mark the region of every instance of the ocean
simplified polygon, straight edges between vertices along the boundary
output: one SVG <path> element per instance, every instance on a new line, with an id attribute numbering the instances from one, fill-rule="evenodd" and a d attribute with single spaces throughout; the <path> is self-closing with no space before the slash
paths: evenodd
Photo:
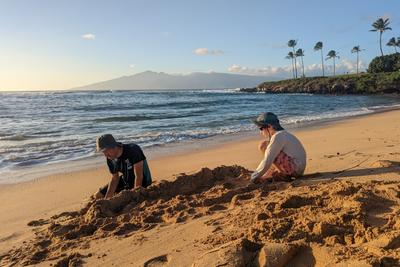
<path id="1" fill-rule="evenodd" d="M 134 142 L 145 148 L 160 146 L 172 143 L 180 143 L 222 135 L 259 131 L 249 120 L 262 112 L 269 111 L 276 113 L 285 127 L 295 127 L 305 123 L 336 119 L 375 112 L 381 110 L 400 106 L 400 97 L 375 95 L 369 96 L 345 95 L 341 96 L 296 94 L 266 94 L 242 93 L 235 89 L 224 90 L 173 90 L 151 91 L 106 91 L 34 92 L 0 92 L 0 184 L 2 172 L 34 166 L 95 156 L 95 138 L 103 133 L 112 133 L 120 142 Z"/>

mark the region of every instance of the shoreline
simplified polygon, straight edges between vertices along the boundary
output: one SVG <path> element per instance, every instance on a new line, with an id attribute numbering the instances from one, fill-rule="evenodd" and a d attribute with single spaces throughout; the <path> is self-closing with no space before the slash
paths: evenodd
<path id="1" fill-rule="evenodd" d="M 91 170 L 93 170 L 103 166 L 105 161 L 104 157 L 100 154 L 87 156 L 79 158 L 57 162 L 51 162 L 35 166 L 25 167 L 18 170 L 8 170 L 1 173 L 3 178 L 0 182 L 0 188 L 6 186 L 27 183 L 48 177 L 54 175 Z M 213 149 L 217 147 L 232 144 L 236 142 L 249 141 L 259 138 L 258 131 L 244 131 L 236 133 L 212 136 L 202 139 L 187 140 L 180 142 L 176 142 L 142 149 L 150 160 L 160 160 L 172 155 L 180 155 L 209 149 Z M 321 120 L 311 121 L 294 124 L 284 125 L 284 128 L 294 132 L 305 131 L 327 126 L 344 121 L 377 114 L 400 110 L 400 107 L 395 106 L 374 110 L 368 113 L 335 118 L 330 118 Z"/>
<path id="2" fill-rule="evenodd" d="M 7 180 L 16 180 L 14 181 L 0 181 L 0 188 L 4 186 L 25 183 L 44 178 L 49 176 L 72 172 L 77 172 L 87 170 L 92 170 L 100 167 L 104 164 L 105 160 L 103 156 L 99 154 L 75 159 L 56 162 L 52 162 L 41 165 L 21 168 L 21 170 L 4 171 L 2 175 Z M 171 155 L 179 155 L 197 151 L 211 149 L 223 145 L 240 141 L 247 141 L 257 139 L 259 136 L 257 131 L 245 131 L 237 133 L 211 136 L 203 139 L 187 140 L 180 142 L 176 142 L 142 149 L 148 157 L 152 160 L 162 159 Z M 296 124 L 286 125 L 285 129 L 293 131 L 302 131 L 310 129 L 317 129 L 320 127 L 347 120 L 396 110 L 400 110 L 400 107 L 390 107 L 372 111 L 370 113 L 360 114 L 336 118 L 332 118 L 316 121 L 312 121 Z"/>

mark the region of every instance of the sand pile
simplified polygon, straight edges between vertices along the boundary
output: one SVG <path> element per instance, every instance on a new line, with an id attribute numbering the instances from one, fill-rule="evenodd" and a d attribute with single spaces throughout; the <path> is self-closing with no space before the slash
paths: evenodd
<path id="1" fill-rule="evenodd" d="M 91 239 L 98 238 L 105 238 L 110 235 L 117 236 L 126 236 L 133 232 L 148 230 L 158 225 L 182 222 L 221 210 L 226 208 L 218 203 L 228 203 L 235 193 L 249 189 L 231 189 L 247 184 L 245 180 L 249 177 L 249 171 L 239 166 L 226 167 L 222 166 L 212 170 L 205 168 L 193 175 L 181 174 L 173 182 L 163 181 L 148 188 L 122 192 L 117 196 L 109 200 L 100 200 L 89 203 L 82 210 L 75 212 L 67 212 L 45 219 L 29 222 L 28 225 L 37 227 L 35 240 L 20 248 L 15 249 L 6 255 L 1 256 L 2 262 L 16 263 L 24 265 L 35 264 L 43 261 L 69 257 L 68 252 L 75 249 L 87 248 Z"/>
<path id="2" fill-rule="evenodd" d="M 241 238 L 245 238 L 260 245 L 281 243 L 287 245 L 296 245 L 298 251 L 294 253 L 286 253 L 284 261 L 287 265 L 290 259 L 295 266 L 322 266 L 346 262 L 361 262 L 365 266 L 398 266 L 400 257 L 400 182 L 392 182 L 374 181 L 357 184 L 347 181 L 334 181 L 329 183 L 307 186 L 291 187 L 281 190 L 273 190 L 269 184 L 254 191 L 259 193 L 252 199 L 231 203 L 230 215 L 209 222 L 219 227 L 217 231 L 202 242 L 213 247 Z"/>
<path id="3" fill-rule="evenodd" d="M 36 233 L 36 238 L 0 257 L 1 262 L 7 265 L 15 264 L 26 265 L 57 259 L 59 266 L 71 266 L 83 264 L 85 257 L 91 257 L 92 253 L 86 254 L 78 253 L 80 249 L 90 250 L 90 240 L 114 237 L 125 238 L 156 227 L 183 222 L 206 216 L 208 225 L 214 227 L 213 234 L 204 239 L 196 241 L 207 251 L 194 260 L 193 266 L 216 266 L 228 263 L 232 266 L 284 266 L 288 264 L 294 266 L 322 266 L 339 263 L 364 266 L 396 266 L 400 257 L 400 182 L 390 182 L 374 181 L 362 183 L 355 183 L 347 181 L 332 181 L 320 184 L 298 185 L 294 183 L 279 183 L 260 185 L 249 184 L 250 171 L 238 166 L 222 166 L 212 170 L 205 168 L 193 175 L 180 175 L 173 181 L 163 181 L 145 190 L 125 191 L 110 200 L 101 200 L 90 203 L 80 211 L 63 213 L 50 218 L 30 222 Z M 168 265 L 168 259 L 157 261 L 157 266 Z M 145 266 L 153 266 L 153 262 L 147 262 Z"/>

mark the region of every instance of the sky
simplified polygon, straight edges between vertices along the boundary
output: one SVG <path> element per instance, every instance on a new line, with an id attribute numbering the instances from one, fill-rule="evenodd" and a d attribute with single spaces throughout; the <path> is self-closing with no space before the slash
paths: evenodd
<path id="1" fill-rule="evenodd" d="M 324 47 L 324 58 L 330 49 L 337 51 L 340 57 L 336 63 L 337 73 L 355 72 L 356 58 L 351 52 L 352 47 L 359 45 L 365 50 L 360 53 L 361 68 L 365 69 L 370 61 L 379 54 L 379 33 L 369 31 L 373 22 L 380 17 L 390 18 L 392 30 L 383 34 L 383 53 L 393 53 L 393 49 L 385 45 L 390 37 L 400 37 L 400 1 L 396 0 L 334 0 L 328 1 L 262 0 L 258 1 L 218 0 L 201 1 L 181 0 L 107 0 L 0 0 L 0 90 L 50 90 L 67 89 L 149 70 L 174 74 L 185 74 L 193 72 L 217 72 L 262 75 L 269 77 L 291 77 L 291 62 L 284 58 L 290 50 L 286 45 L 289 39 L 297 39 L 298 47 L 305 51 L 304 63 L 307 76 L 320 75 L 321 55 L 313 50 L 315 43 L 322 40 Z M 329 75 L 332 71 L 332 62 L 328 59 L 325 63 Z"/>

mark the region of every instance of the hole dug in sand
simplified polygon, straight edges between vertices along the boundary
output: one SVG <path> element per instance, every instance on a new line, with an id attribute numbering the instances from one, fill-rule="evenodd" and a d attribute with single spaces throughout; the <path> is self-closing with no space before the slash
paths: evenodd
<path id="1" fill-rule="evenodd" d="M 208 251 L 201 256 L 193 262 L 192 267 L 219 266 L 254 266 L 257 254 L 261 247 L 261 245 L 252 242 L 247 239 L 243 238 L 238 240 L 233 241 Z"/>
<path id="2" fill-rule="evenodd" d="M 164 266 L 168 264 L 169 261 L 170 263 L 170 255 L 165 254 L 165 255 L 158 256 L 147 261 L 143 264 L 143 267 L 153 267 Z"/>

